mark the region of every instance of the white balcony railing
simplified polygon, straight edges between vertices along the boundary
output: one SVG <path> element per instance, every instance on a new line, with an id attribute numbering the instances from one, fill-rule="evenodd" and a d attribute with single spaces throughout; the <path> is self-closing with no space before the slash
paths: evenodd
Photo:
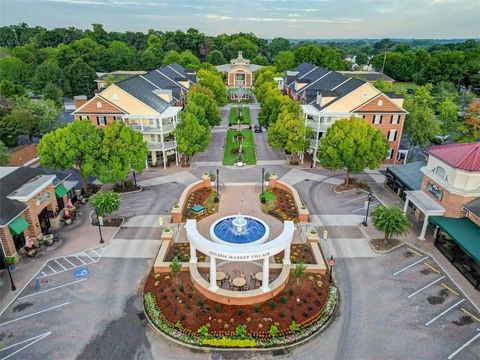
<path id="1" fill-rule="evenodd" d="M 307 120 L 306 125 L 311 128 L 314 132 L 322 132 L 326 132 L 331 125 L 333 123 L 323 123 L 317 124 L 317 121 L 313 120 Z"/>
<path id="2" fill-rule="evenodd" d="M 139 123 L 130 123 L 126 125 L 137 131 L 139 131 L 143 133 L 168 133 L 173 131 L 174 127 L 173 123 L 169 123 L 165 124 L 164 123 L 162 127 L 155 125 L 149 125 L 151 124 L 146 125 Z"/>
<path id="3" fill-rule="evenodd" d="M 166 141 L 162 143 L 160 142 L 152 142 L 148 143 L 148 149 L 152 151 L 165 151 L 173 149 L 177 148 L 176 147 L 176 141 L 174 140 L 170 140 L 172 141 Z"/>

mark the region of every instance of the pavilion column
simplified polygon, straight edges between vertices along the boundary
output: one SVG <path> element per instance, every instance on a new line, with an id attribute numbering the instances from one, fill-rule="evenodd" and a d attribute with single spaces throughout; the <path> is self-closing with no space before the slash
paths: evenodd
<path id="1" fill-rule="evenodd" d="M 286 245 L 288 246 L 284 249 L 284 254 L 283 263 L 284 265 L 288 265 L 291 264 L 290 253 L 290 245 Z"/>
<path id="2" fill-rule="evenodd" d="M 216 291 L 218 288 L 216 281 L 216 258 L 212 256 L 210 256 L 210 285 L 208 289 L 211 291 Z"/>
<path id="3" fill-rule="evenodd" d="M 196 248 L 192 245 L 194 244 L 190 243 L 190 263 L 197 263 Z"/>
<path id="4" fill-rule="evenodd" d="M 404 203 L 403 213 L 406 214 L 408 209 L 409 201 L 408 197 L 406 197 L 405 204 Z"/>
<path id="5" fill-rule="evenodd" d="M 425 236 L 428 224 L 429 215 L 425 214 L 425 216 L 421 232 L 419 237 L 417 238 L 420 240 L 425 240 Z"/>
<path id="6" fill-rule="evenodd" d="M 263 268 L 262 281 L 262 285 L 261 287 L 262 291 L 266 292 L 270 290 L 269 285 L 269 257 L 267 257 L 263 259 Z"/>

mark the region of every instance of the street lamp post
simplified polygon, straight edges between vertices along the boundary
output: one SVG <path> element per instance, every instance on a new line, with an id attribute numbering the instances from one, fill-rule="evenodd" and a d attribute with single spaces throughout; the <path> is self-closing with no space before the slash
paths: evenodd
<path id="1" fill-rule="evenodd" d="M 133 172 L 134 183 L 135 189 L 137 187 L 136 172 L 134 169 Z"/>
<path id="2" fill-rule="evenodd" d="M 214 202 L 217 203 L 219 202 L 219 169 L 216 169 L 216 195 L 214 199 Z"/>
<path id="3" fill-rule="evenodd" d="M 335 259 L 334 261 L 333 255 L 331 255 L 329 263 L 329 283 L 332 283 L 333 268 L 335 264 Z"/>
<path id="4" fill-rule="evenodd" d="M 99 217 L 98 208 L 95 208 L 95 214 L 96 212 L 98 226 L 100 237 L 100 243 L 104 243 L 104 240 L 102 234 L 100 222 Z"/>
<path id="5" fill-rule="evenodd" d="M 7 264 L 7 269 L 11 283 L 11 287 L 12 291 L 16 291 L 16 287 L 13 281 L 12 275 L 11 273 L 10 266 L 11 265 Z"/>
<path id="6" fill-rule="evenodd" d="M 262 168 L 262 174 L 261 187 L 261 191 L 263 195 L 264 190 L 265 174 L 265 168 Z"/>
<path id="7" fill-rule="evenodd" d="M 372 193 L 370 189 L 370 191 L 368 197 L 367 207 L 365 217 L 362 223 L 363 226 L 366 227 L 368 226 L 368 217 L 370 205 L 372 197 Z"/>

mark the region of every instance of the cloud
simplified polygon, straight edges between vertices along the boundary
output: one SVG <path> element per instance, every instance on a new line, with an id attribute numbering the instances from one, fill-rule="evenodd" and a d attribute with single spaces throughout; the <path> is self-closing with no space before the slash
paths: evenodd
<path id="1" fill-rule="evenodd" d="M 210 19 L 219 20 L 233 20 L 235 19 L 231 16 L 222 15 L 214 14 L 206 14 L 205 16 Z"/>

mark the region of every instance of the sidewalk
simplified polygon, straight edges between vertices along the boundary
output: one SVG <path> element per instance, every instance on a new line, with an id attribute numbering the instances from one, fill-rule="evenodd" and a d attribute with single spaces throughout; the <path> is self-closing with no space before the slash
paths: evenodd
<path id="1" fill-rule="evenodd" d="M 12 272 L 12 276 L 17 290 L 14 292 L 11 291 L 11 285 L 7 270 L 0 270 L 0 313 L 22 290 L 30 281 L 33 276 L 39 271 L 48 260 L 58 257 L 72 254 L 100 245 L 98 228 L 90 224 L 88 215 L 91 209 L 88 205 L 82 205 L 78 210 L 77 217 L 73 225 L 62 227 L 54 233 L 60 240 L 50 247 L 41 246 L 37 256 L 31 259 L 25 258 L 19 261 Z M 102 227 L 102 234 L 105 242 L 110 241 L 117 229 L 113 227 Z"/>
<path id="2" fill-rule="evenodd" d="M 400 237 L 398 238 L 407 244 L 410 244 L 431 255 L 432 257 L 444 270 L 457 285 L 470 299 L 477 307 L 480 307 L 480 292 L 474 289 L 474 288 L 470 283 L 447 259 L 434 245 L 434 240 L 431 232 L 427 231 L 426 240 L 424 241 L 418 239 L 418 235 L 420 234 L 422 223 L 415 222 L 415 220 L 410 218 L 413 224 L 409 232 L 406 236 Z M 389 206 L 394 206 L 403 209 L 403 201 L 381 184 L 370 184 L 374 194 L 378 196 L 382 202 Z M 371 224 L 365 230 L 368 235 L 373 238 L 383 238 L 383 233 L 378 232 Z"/>

